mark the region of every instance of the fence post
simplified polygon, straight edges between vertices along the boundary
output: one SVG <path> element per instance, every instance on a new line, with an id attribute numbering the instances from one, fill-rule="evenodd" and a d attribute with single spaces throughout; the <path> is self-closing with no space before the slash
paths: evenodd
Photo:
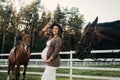
<path id="1" fill-rule="evenodd" d="M 70 80 L 72 80 L 72 54 L 73 54 L 71 50 L 70 52 Z"/>
<path id="2" fill-rule="evenodd" d="M 83 66 L 86 67 L 85 59 L 83 62 Z"/>

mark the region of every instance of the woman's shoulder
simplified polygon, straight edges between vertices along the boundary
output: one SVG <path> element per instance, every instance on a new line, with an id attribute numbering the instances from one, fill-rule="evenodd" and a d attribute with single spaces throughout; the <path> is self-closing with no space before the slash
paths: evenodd
<path id="1" fill-rule="evenodd" d="M 62 38 L 58 36 L 58 37 L 55 38 L 54 41 L 61 42 L 62 42 Z"/>
<path id="2" fill-rule="evenodd" d="M 62 38 L 58 36 L 57 38 L 56 36 L 56 40 L 62 40 Z"/>

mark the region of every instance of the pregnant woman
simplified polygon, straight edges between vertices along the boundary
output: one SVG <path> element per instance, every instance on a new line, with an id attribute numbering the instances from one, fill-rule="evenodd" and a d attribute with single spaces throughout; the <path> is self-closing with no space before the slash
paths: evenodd
<path id="1" fill-rule="evenodd" d="M 60 57 L 59 52 L 61 51 L 63 43 L 62 45 L 63 41 L 62 43 L 62 33 L 63 31 L 60 25 L 56 23 L 51 23 L 53 24 L 49 23 L 42 29 L 42 32 L 41 30 L 40 35 L 44 35 L 44 33 L 49 27 L 50 31 L 50 36 L 49 37 L 47 36 L 48 37 L 48 41 L 46 42 L 46 46 L 44 50 L 42 52 L 41 56 L 43 60 L 46 64 L 45 70 L 42 76 L 41 80 L 56 80 L 56 70 L 60 65 Z"/>

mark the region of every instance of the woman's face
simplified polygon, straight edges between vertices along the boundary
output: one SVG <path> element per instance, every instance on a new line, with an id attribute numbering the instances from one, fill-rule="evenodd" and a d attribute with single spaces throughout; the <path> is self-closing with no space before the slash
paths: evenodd
<path id="1" fill-rule="evenodd" d="M 59 31 L 58 26 L 53 26 L 53 27 L 52 31 L 53 35 L 58 35 L 58 29 Z"/>

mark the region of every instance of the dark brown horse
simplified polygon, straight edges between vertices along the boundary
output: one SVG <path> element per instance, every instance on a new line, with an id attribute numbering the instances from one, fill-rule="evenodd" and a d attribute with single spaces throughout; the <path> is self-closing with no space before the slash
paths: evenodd
<path id="1" fill-rule="evenodd" d="M 10 72 L 11 70 L 14 76 L 14 80 L 19 80 L 20 72 L 20 66 L 23 65 L 24 66 L 23 75 L 23 79 L 21 80 L 25 80 L 26 71 L 28 63 L 30 58 L 30 52 L 31 54 L 30 50 L 30 46 L 29 48 L 30 42 L 30 35 L 26 34 L 23 36 L 23 38 L 21 44 L 16 47 L 11 49 L 8 60 L 8 76 L 7 80 L 11 79 L 9 78 L 10 74 Z"/>
<path id="2" fill-rule="evenodd" d="M 76 51 L 75 53 L 79 59 L 85 59 L 87 55 L 90 55 L 91 54 L 91 50 L 96 48 L 97 47 L 101 46 L 103 43 L 105 46 L 105 42 L 107 46 L 105 47 L 108 49 L 120 49 L 120 23 L 119 19 L 118 21 L 103 23 L 101 23 L 97 24 L 98 18 L 98 16 L 93 22 L 88 24 L 85 28 L 83 34 L 82 33 L 81 39 L 78 43 L 77 48 L 76 46 Z M 113 47 L 110 47 L 111 46 Z"/>

